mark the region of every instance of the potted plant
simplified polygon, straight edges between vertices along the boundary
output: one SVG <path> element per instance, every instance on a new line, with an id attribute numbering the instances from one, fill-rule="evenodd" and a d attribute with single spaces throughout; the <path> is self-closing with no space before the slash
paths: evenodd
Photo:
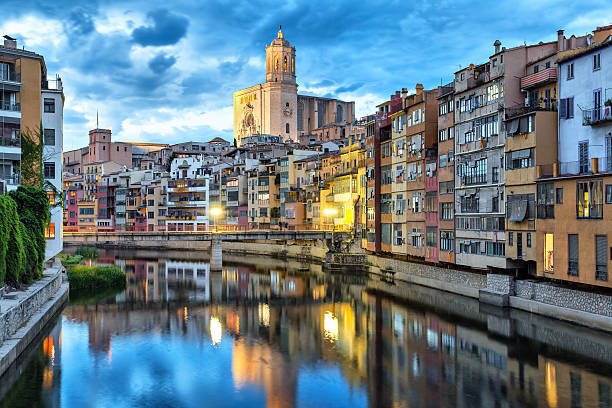
<path id="1" fill-rule="evenodd" d="M 612 107 L 612 99 L 607 99 L 604 103 L 605 106 Z"/>

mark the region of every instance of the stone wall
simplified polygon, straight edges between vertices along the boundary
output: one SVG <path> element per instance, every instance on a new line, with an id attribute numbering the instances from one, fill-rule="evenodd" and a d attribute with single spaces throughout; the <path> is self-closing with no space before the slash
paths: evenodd
<path id="1" fill-rule="evenodd" d="M 506 294 L 513 295 L 515 291 L 515 282 L 513 277 L 507 275 L 497 274 L 487 274 L 486 281 L 486 287 L 487 289 Z"/>
<path id="2" fill-rule="evenodd" d="M 558 285 L 553 283 L 532 281 L 516 281 L 516 296 L 527 299 L 547 304 L 565 308 L 578 310 L 603 316 L 612 317 L 612 296 L 583 291 Z"/>
<path id="3" fill-rule="evenodd" d="M 58 260 L 52 268 L 45 270 L 44 277 L 32 284 L 26 291 L 7 294 L 0 301 L 0 345 L 14 333 L 32 317 L 40 308 L 44 304 L 59 290 L 62 284 L 61 264 Z M 6 297 L 14 294 L 16 294 L 14 300 Z"/>

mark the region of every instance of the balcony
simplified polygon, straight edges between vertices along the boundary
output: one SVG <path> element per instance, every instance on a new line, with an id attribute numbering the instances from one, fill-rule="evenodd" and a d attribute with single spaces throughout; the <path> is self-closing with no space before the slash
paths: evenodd
<path id="1" fill-rule="evenodd" d="M 16 186 L 20 184 L 20 174 L 13 174 L 13 175 L 5 177 L 0 177 L 0 179 L 4 180 L 7 185 L 9 185 Z"/>
<path id="2" fill-rule="evenodd" d="M 600 107 L 591 109 L 583 110 L 583 126 L 595 126 L 612 121 L 612 106 L 604 106 Z"/>
<path id="3" fill-rule="evenodd" d="M 19 137 L 0 137 L 0 146 L 11 147 L 20 147 L 21 145 L 21 138 Z"/>
<path id="4" fill-rule="evenodd" d="M 522 90 L 526 90 L 549 83 L 556 82 L 557 80 L 557 68 L 549 68 L 542 71 L 524 76 L 520 80 Z"/>
<path id="5" fill-rule="evenodd" d="M 544 102 L 540 103 L 536 103 L 525 106 L 526 105 L 517 105 L 505 109 L 505 114 L 506 120 L 526 114 L 533 112 L 540 111 L 557 111 L 557 106 L 556 101 L 552 101 L 547 104 Z"/>
<path id="6" fill-rule="evenodd" d="M 4 111 L 15 112 L 20 112 L 21 108 L 20 103 L 12 103 L 9 101 L 4 100 L 0 100 L 0 110 Z"/>

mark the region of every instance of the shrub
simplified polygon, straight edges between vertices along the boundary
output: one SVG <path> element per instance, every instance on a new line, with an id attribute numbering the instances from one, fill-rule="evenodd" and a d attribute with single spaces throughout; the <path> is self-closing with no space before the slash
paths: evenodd
<path id="1" fill-rule="evenodd" d="M 83 260 L 83 256 L 79 255 L 59 254 L 58 256 L 61 261 L 63 266 L 67 269 L 69 269 L 77 265 Z"/>
<path id="2" fill-rule="evenodd" d="M 75 255 L 79 255 L 87 259 L 97 259 L 99 255 L 99 253 L 98 249 L 94 247 L 81 246 L 75 251 Z"/>
<path id="3" fill-rule="evenodd" d="M 25 251 L 22 237 L 19 218 L 17 212 L 17 207 L 14 201 L 9 198 L 6 202 L 6 224 L 2 226 L 6 229 L 8 239 L 6 257 L 6 270 L 5 281 L 15 284 L 20 281 L 20 276 L 25 272 Z"/>
<path id="4" fill-rule="evenodd" d="M 118 268 L 113 266 L 101 266 L 91 267 L 83 265 L 78 265 L 68 270 L 67 275 L 70 285 L 71 290 L 114 288 L 121 288 L 125 287 L 126 280 L 125 273 Z"/>

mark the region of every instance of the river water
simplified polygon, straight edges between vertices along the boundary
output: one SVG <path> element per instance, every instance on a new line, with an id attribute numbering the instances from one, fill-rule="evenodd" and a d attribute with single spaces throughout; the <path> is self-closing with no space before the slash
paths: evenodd
<path id="1" fill-rule="evenodd" d="M 223 271 L 211 272 L 204 252 L 139 252 L 103 251 L 96 263 L 117 265 L 127 273 L 126 291 L 74 298 L 50 324 L 39 340 L 0 380 L 0 407 L 338 407 L 612 407 L 612 339 L 608 334 L 517 311 L 485 309 L 474 300 L 425 288 L 361 277 L 333 276 L 324 273 L 320 266 L 285 260 L 224 255 Z"/>

